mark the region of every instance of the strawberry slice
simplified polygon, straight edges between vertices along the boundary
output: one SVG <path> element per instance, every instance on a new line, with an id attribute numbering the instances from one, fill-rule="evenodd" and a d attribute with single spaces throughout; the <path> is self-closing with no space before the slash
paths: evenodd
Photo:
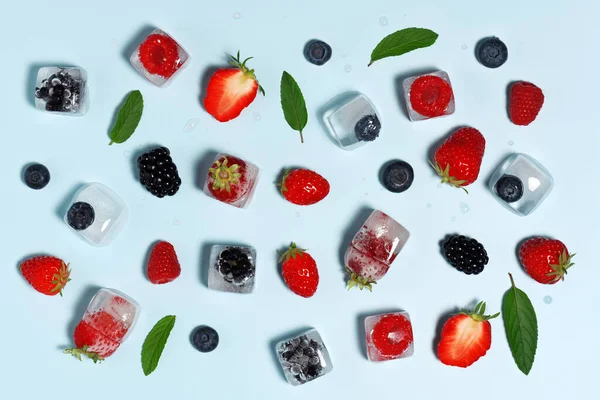
<path id="1" fill-rule="evenodd" d="M 471 365 L 484 355 L 491 348 L 491 325 L 489 320 L 497 317 L 500 313 L 495 314 L 491 316 L 484 315 L 486 306 L 485 302 L 480 302 L 472 313 L 463 313 L 450 317 L 446 322 L 443 327 L 441 335 L 441 339 L 438 345 L 438 357 L 443 364 L 465 368 Z"/>
<path id="2" fill-rule="evenodd" d="M 226 122 L 239 116 L 241 112 L 253 102 L 259 89 L 264 96 L 265 94 L 264 89 L 259 85 L 253 69 L 248 69 L 245 63 L 254 57 L 247 58 L 243 61 L 240 60 L 240 54 L 238 50 L 237 57 L 230 56 L 229 64 L 236 68 L 218 69 L 210 78 L 207 89 L 207 94 L 204 100 L 204 106 L 207 112 L 216 118 L 219 122 Z"/>

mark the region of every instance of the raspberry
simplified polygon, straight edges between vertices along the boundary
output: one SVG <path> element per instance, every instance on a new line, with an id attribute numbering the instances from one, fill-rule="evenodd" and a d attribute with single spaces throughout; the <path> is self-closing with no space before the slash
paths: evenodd
<path id="1" fill-rule="evenodd" d="M 401 315 L 388 315 L 383 317 L 377 322 L 373 328 L 372 337 L 374 345 L 383 357 L 397 357 L 405 352 L 413 341 L 413 337 L 412 326 L 409 320 L 405 317 Z"/>
<path id="2" fill-rule="evenodd" d="M 453 96 L 452 89 L 448 82 L 441 78 L 433 75 L 425 75 L 416 79 L 411 86 L 410 91 L 410 102 L 412 107 L 415 111 L 423 116 L 431 118 L 444 115 Z"/>
<path id="3" fill-rule="evenodd" d="M 146 39 L 139 47 L 139 58 L 143 66 L 149 73 L 159 75 L 165 78 L 169 78 L 179 69 L 182 64 L 180 60 L 178 46 L 174 40 L 168 36 L 159 34 L 151 34 Z"/>

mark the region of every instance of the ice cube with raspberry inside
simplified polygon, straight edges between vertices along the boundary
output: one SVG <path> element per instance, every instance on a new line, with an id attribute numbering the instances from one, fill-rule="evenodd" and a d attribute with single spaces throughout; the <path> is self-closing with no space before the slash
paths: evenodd
<path id="1" fill-rule="evenodd" d="M 412 356 L 414 352 L 414 341 L 411 321 L 408 313 L 404 312 L 397 312 L 370 316 L 365 319 L 365 326 L 367 350 L 368 359 L 375 362 L 393 360 Z"/>
<path id="2" fill-rule="evenodd" d="M 411 121 L 418 121 L 450 115 L 455 112 L 455 101 L 452 87 L 449 76 L 445 71 L 438 71 L 408 78 L 403 81 L 403 89 L 404 97 L 409 117 Z"/>
<path id="3" fill-rule="evenodd" d="M 277 357 L 284 372 L 285 377 L 291 385 L 296 386 L 304 384 L 320 377 L 330 372 L 333 368 L 329 353 L 319 333 L 314 328 L 310 330 L 289 339 L 277 343 L 276 348 Z"/>
<path id="4" fill-rule="evenodd" d="M 208 272 L 208 289 L 236 293 L 251 293 L 254 287 L 256 268 L 256 251 L 253 247 L 245 246 L 213 245 L 211 249 Z"/>
<path id="5" fill-rule="evenodd" d="M 185 67 L 189 64 L 190 56 L 182 46 L 173 38 L 169 34 L 159 29 L 154 29 L 144 40 L 133 53 L 130 57 L 130 62 L 137 71 L 150 82 L 159 87 L 166 87 L 171 83 L 173 78 Z"/>
<path id="6" fill-rule="evenodd" d="M 37 75 L 36 86 L 34 94 L 36 108 L 40 110 L 63 115 L 80 116 L 87 112 L 89 99 L 87 84 L 87 74 L 84 69 L 75 67 L 57 67 L 49 66 L 40 68 Z"/>

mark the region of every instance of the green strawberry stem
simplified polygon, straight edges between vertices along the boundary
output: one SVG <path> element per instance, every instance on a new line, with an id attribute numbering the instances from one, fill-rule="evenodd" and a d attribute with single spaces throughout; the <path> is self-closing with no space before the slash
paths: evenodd
<path id="1" fill-rule="evenodd" d="M 346 266 L 346 272 L 350 275 L 350 279 L 348 281 L 348 291 L 354 287 L 358 287 L 361 291 L 365 288 L 372 292 L 372 286 L 378 282 L 370 280 L 370 277 L 365 278 L 353 272 Z"/>
<path id="2" fill-rule="evenodd" d="M 54 293 L 58 292 L 61 297 L 63 296 L 62 290 L 71 279 L 69 278 L 71 271 L 69 268 L 69 264 L 63 262 L 58 273 L 52 275 L 52 279 L 51 284 L 55 285 L 50 291 L 50 293 Z"/>
<path id="3" fill-rule="evenodd" d="M 62 352 L 65 354 L 69 354 L 75 357 L 80 361 L 82 361 L 82 354 L 90 359 L 95 363 L 97 363 L 105 360 L 104 358 L 100 357 L 97 353 L 93 352 L 89 352 L 87 349 L 87 345 L 80 348 L 74 348 L 66 349 Z"/>
<path id="4" fill-rule="evenodd" d="M 229 194 L 231 190 L 231 185 L 235 185 L 238 184 L 242 174 L 238 172 L 239 166 L 238 164 L 228 165 L 229 160 L 225 157 L 222 163 L 220 161 L 216 161 L 215 168 L 210 167 L 209 172 L 211 174 L 214 181 L 212 186 L 213 190 L 226 190 Z"/>
<path id="5" fill-rule="evenodd" d="M 500 312 L 490 316 L 491 315 L 485 315 L 486 304 L 483 300 L 477 304 L 477 305 L 474 311 L 472 312 L 463 311 L 461 314 L 470 316 L 474 320 L 482 322 L 483 321 L 487 321 L 495 318 L 499 316 Z M 511 277 L 511 282 L 512 280 L 512 275 Z M 514 286 L 514 281 L 513 284 Z"/>
<path id="6" fill-rule="evenodd" d="M 563 251 L 559 257 L 559 264 L 549 264 L 553 271 L 545 275 L 550 276 L 555 276 L 552 282 L 556 282 L 560 280 L 564 280 L 564 275 L 566 275 L 568 269 L 574 265 L 572 258 L 577 254 L 575 253 L 568 256 L 567 255 L 566 251 Z"/>
<path id="7" fill-rule="evenodd" d="M 279 263 L 289 261 L 290 259 L 294 259 L 298 256 L 303 256 L 304 252 L 308 251 L 306 250 L 308 249 L 302 249 L 298 248 L 296 244 L 293 241 L 290 246 L 289 245 L 288 250 L 282 253 L 279 259 Z"/>
<path id="8" fill-rule="evenodd" d="M 468 195 L 468 191 L 462 186 L 467 180 L 458 180 L 454 177 L 450 175 L 450 165 L 447 163 L 445 169 L 442 169 L 440 165 L 436 161 L 435 165 L 433 162 L 429 161 L 430 164 L 434 169 L 438 175 L 442 178 L 441 183 L 447 183 L 454 187 L 463 189 Z"/>
<path id="9" fill-rule="evenodd" d="M 239 49 L 236 57 L 230 55 L 231 60 L 228 61 L 229 64 L 241 70 L 248 78 L 252 79 L 257 82 L 260 91 L 265 97 L 265 92 L 263 88 L 259 83 L 256 77 L 254 69 L 249 69 L 245 64 L 254 57 L 249 57 L 241 61 Z"/>

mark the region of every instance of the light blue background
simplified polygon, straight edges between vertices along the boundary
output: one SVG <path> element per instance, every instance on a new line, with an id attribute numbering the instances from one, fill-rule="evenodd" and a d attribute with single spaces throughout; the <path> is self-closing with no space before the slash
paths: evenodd
<path id="1" fill-rule="evenodd" d="M 4 269 L 0 299 L 3 311 L 0 372 L 5 399 L 204 398 L 234 399 L 243 396 L 259 399 L 356 398 L 368 393 L 373 398 L 504 398 L 581 399 L 592 397 L 597 379 L 598 285 L 598 127 L 597 43 L 597 1 L 410 1 L 329 2 L 310 0 L 272 3 L 231 0 L 227 2 L 108 0 L 101 2 L 11 2 L 0 15 L 2 38 L 2 153 L 0 157 L 2 222 L 0 264 Z M 490 313 L 498 311 L 509 282 L 507 272 L 512 272 L 517 284 L 530 295 L 539 319 L 539 349 L 530 377 L 523 376 L 512 360 L 500 318 L 493 321 L 493 345 L 487 355 L 467 370 L 443 366 L 431 350 L 441 315 L 478 299 L 487 300 Z M 61 353 L 61 349 L 72 344 L 71 334 L 93 292 L 102 286 L 118 288 L 138 300 L 144 309 L 136 329 L 114 356 L 101 365 L 78 361 Z M 386 211 L 410 230 L 412 237 L 384 279 L 370 293 L 345 290 L 340 256 L 355 230 L 372 207 Z M 128 225 L 112 245 L 98 249 L 87 245 L 65 227 L 60 217 L 67 199 L 83 182 L 102 182 L 121 195 L 132 211 Z M 203 72 L 239 49 L 248 57 L 268 95 L 259 98 L 236 120 L 220 125 L 199 106 Z M 523 151 L 538 159 L 554 174 L 555 191 L 533 215 L 521 219 L 498 205 L 484 186 L 487 178 L 506 154 Z M 332 97 L 348 90 L 362 91 L 376 104 L 383 120 L 382 136 L 374 143 L 348 154 L 334 147 L 318 120 L 318 109 Z M 481 130 L 488 142 L 481 175 L 468 194 L 448 187 L 441 188 L 426 161 L 429 146 L 466 123 Z M 89 73 L 91 108 L 82 119 L 43 114 L 33 108 L 33 76 L 40 65 L 82 65 Z M 258 164 L 262 179 L 250 208 L 240 211 L 207 198 L 196 183 L 213 151 L 227 151 Z M 284 379 L 271 349 L 276 340 L 309 326 L 317 327 L 332 354 L 334 372 L 303 387 L 291 387 Z M 172 34 L 192 55 L 191 64 L 168 89 L 157 88 L 145 81 L 128 63 L 129 53 L 149 27 L 157 26 Z M 257 292 L 249 296 L 210 292 L 201 274 L 211 243 L 245 242 L 258 248 Z M 451 117 L 427 122 L 409 123 L 395 88 L 401 77 L 435 69 L 448 70 L 455 90 L 458 111 Z M 363 316 L 385 310 L 406 309 L 412 316 L 416 345 L 413 358 L 379 364 L 368 363 L 363 348 Z M 534 233 L 558 237 L 579 255 L 565 282 L 551 287 L 535 283 L 520 269 L 514 253 L 518 242 Z M 134 160 L 141 150 L 155 144 L 169 146 L 184 183 L 174 198 L 154 199 L 135 179 Z M 308 248 L 319 264 L 321 283 L 315 297 L 305 300 L 289 292 L 277 272 L 276 250 L 293 240 Z M 63 299 L 45 297 L 33 291 L 17 272 L 19 260 L 36 253 L 50 253 L 71 262 L 73 273 Z M 323 203 L 301 209 L 280 199 L 273 183 L 283 166 L 311 167 L 329 179 L 333 191 Z M 491 260 L 483 275 L 468 277 L 450 268 L 439 254 L 438 241 L 452 231 L 474 236 L 487 247 Z M 372 48 L 387 34 L 410 25 L 431 28 L 441 35 L 433 47 L 366 67 Z M 528 79 L 543 88 L 547 100 L 537 121 L 527 128 L 513 126 L 506 116 L 506 89 L 510 81 Z M 310 115 L 303 145 L 285 122 L 279 104 L 279 81 L 284 68 L 295 77 L 304 92 Z M 179 280 L 157 288 L 145 279 L 144 264 L 149 245 L 160 238 L 175 244 L 183 270 Z M 126 144 L 109 146 L 107 136 L 118 103 L 132 89 L 141 89 L 145 99 L 144 116 L 135 134 Z M 142 373 L 139 356 L 144 337 L 157 320 L 168 313 L 178 318 L 157 370 L 147 378 Z M 376 177 L 381 164 L 396 157 L 412 163 L 417 179 L 409 191 L 398 196 L 383 190 Z M 474 44 L 486 35 L 498 35 L 509 45 L 509 62 L 497 71 L 484 68 L 473 57 Z M 189 343 L 189 333 L 198 324 L 208 324 L 220 331 L 221 345 L 211 354 L 197 353 Z M 36 193 L 20 181 L 22 167 L 32 160 L 46 164 L 53 175 L 49 187 Z M 318 69 L 302 59 L 303 44 L 311 38 L 322 38 L 334 47 L 332 61 Z M 183 127 L 190 118 L 200 118 L 197 129 L 184 134 Z M 471 208 L 465 215 L 460 211 L 461 201 Z"/>

